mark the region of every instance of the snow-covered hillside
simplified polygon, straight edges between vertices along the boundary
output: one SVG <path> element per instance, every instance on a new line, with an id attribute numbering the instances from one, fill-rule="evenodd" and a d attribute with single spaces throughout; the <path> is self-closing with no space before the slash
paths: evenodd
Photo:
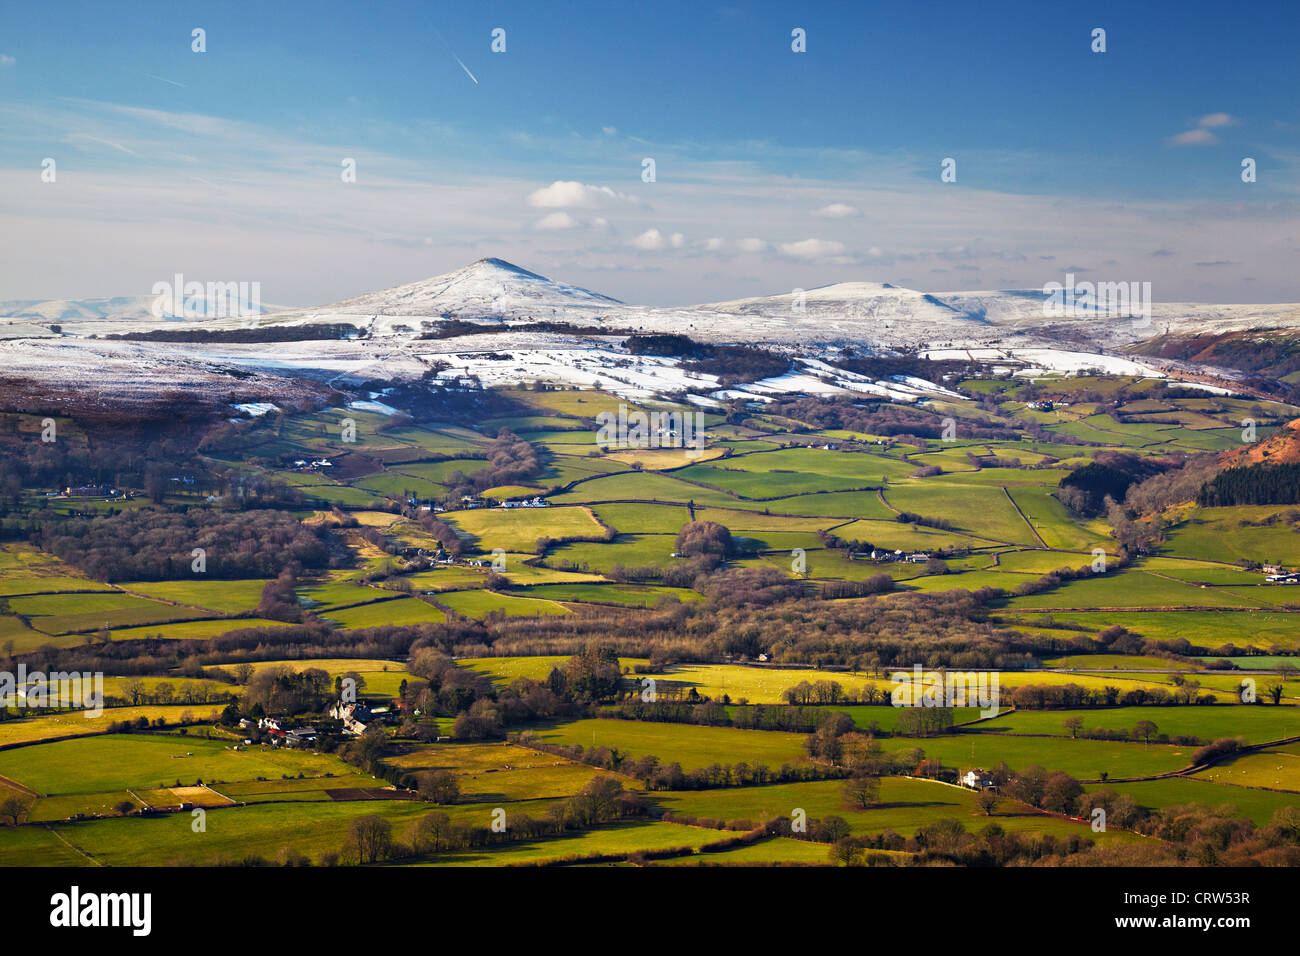
<path id="1" fill-rule="evenodd" d="M 10 320 L 0 319 L 0 374 L 83 387 L 135 380 L 142 387 L 242 374 L 299 376 L 319 382 L 415 377 L 441 367 L 445 378 L 466 378 L 485 385 L 535 380 L 605 386 L 628 396 L 685 391 L 704 403 L 733 397 L 758 400 L 791 393 L 860 393 L 905 401 L 945 395 L 936 382 L 866 380 L 823 362 L 834 349 L 927 351 L 935 357 L 979 358 L 1028 374 L 1104 368 L 1125 374 L 1161 376 L 1198 371 L 1168 360 L 1116 356 L 1118 349 L 1167 331 L 1186 334 L 1259 328 L 1300 329 L 1300 306 L 1153 304 L 1151 320 L 1124 319 L 1082 311 L 1063 317 L 1046 315 L 1041 290 L 928 293 L 883 283 L 845 282 L 807 290 L 670 309 L 630 305 L 599 293 L 550 279 L 494 257 L 446 274 L 312 308 L 217 320 L 158 320 L 149 313 L 152 297 L 9 303 Z M 621 344 L 629 332 L 686 334 L 702 342 L 760 344 L 786 352 L 800 363 L 785 375 L 720 391 L 715 380 L 685 373 L 676 360 L 627 355 Z M 275 327 L 352 325 L 356 333 L 301 341 L 251 343 L 246 335 L 187 342 L 105 342 L 105 335 L 161 329 L 174 333 L 188 324 L 207 333 Z M 500 329 L 468 336 L 461 327 L 447 328 L 456 338 L 422 337 L 452 319 Z M 529 322 L 566 323 L 571 329 L 561 332 L 529 328 Z"/>
<path id="2" fill-rule="evenodd" d="M 157 321 L 152 310 L 157 297 L 153 295 L 133 295 L 72 300 L 66 299 L 40 300 L 16 300 L 0 301 L 0 318 L 17 319 L 58 324 L 71 322 L 100 321 Z M 284 306 L 262 304 L 259 309 L 264 313 L 284 310 Z M 195 297 L 194 301 L 202 303 L 202 295 Z"/>
<path id="3" fill-rule="evenodd" d="M 579 320 L 583 325 L 598 322 L 604 310 L 621 305 L 617 300 L 588 290 L 554 281 L 497 258 L 485 258 L 450 273 L 387 289 L 373 292 L 309 310 L 315 316 L 390 316 L 435 318 L 452 317 L 470 321 Z"/>

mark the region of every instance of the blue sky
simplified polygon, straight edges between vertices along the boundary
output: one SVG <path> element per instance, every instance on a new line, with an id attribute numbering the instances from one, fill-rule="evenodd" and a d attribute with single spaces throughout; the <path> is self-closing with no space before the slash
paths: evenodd
<path id="1" fill-rule="evenodd" d="M 1300 182 L 1300 6 L 1279 1 L 1236 8 L 1220 3 L 590 3 L 324 3 L 7 5 L 0 13 L 0 300 L 140 293 L 178 270 L 196 278 L 260 280 L 266 301 L 309 305 L 435 274 L 488 254 L 631 301 L 672 304 L 769 293 L 845 280 L 888 281 L 930 291 L 1040 286 L 1071 271 L 1106 280 L 1149 280 L 1159 301 L 1299 301 Z M 940 162 L 956 159 L 957 182 L 940 183 Z M 57 182 L 39 181 L 43 158 L 57 161 Z M 1258 181 L 1241 182 L 1242 158 L 1256 160 Z M 343 158 L 356 159 L 357 182 L 340 181 Z M 206 30 L 207 52 L 191 52 L 192 28 Z M 807 31 L 807 53 L 791 51 L 793 28 Z M 491 30 L 506 30 L 506 52 L 491 52 Z M 1106 53 L 1090 50 L 1095 27 L 1106 29 Z M 643 158 L 655 158 L 657 181 L 641 181 Z"/>

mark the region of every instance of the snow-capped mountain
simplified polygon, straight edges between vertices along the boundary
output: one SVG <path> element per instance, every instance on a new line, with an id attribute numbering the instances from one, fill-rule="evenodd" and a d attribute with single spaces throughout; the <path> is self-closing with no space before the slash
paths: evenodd
<path id="1" fill-rule="evenodd" d="M 41 300 L 16 300 L 0 301 L 0 318 L 50 323 L 93 321 L 143 321 L 154 320 L 153 307 L 158 298 L 154 295 L 134 295 L 130 296 L 98 297 L 75 300 L 63 299 Z M 283 310 L 285 306 L 262 304 L 259 311 L 266 313 Z M 197 295 L 188 300 L 201 308 L 205 296 Z M 255 306 L 248 304 L 249 310 Z"/>
<path id="2" fill-rule="evenodd" d="M 443 275 L 365 294 L 308 310 L 315 316 L 398 316 L 416 318 L 456 318 L 478 322 L 516 321 L 584 318 L 587 325 L 598 320 L 604 310 L 623 305 L 618 300 L 578 287 L 554 281 L 498 258 L 483 258 L 465 267 Z"/>
<path id="3" fill-rule="evenodd" d="M 147 295 L 91 298 L 76 300 L 61 299 L 47 300 L 18 300 L 0 301 L 0 316 L 11 318 L 56 323 L 66 321 L 88 320 L 152 318 L 151 307 L 155 297 Z"/>
<path id="4" fill-rule="evenodd" d="M 771 295 L 672 308 L 639 306 L 545 277 L 500 259 L 485 258 L 447 274 L 310 308 L 223 319 L 156 319 L 151 314 L 152 297 L 0 304 L 0 365 L 0 374 L 75 387 L 142 389 L 278 375 L 328 382 L 418 378 L 434 370 L 444 379 L 486 385 L 541 381 L 603 387 L 634 398 L 661 391 L 690 392 L 704 402 L 742 395 L 857 392 L 907 398 L 907 383 L 861 381 L 818 363 L 839 347 L 925 352 L 935 357 L 978 359 L 1011 369 L 1068 371 L 1104 367 L 1124 374 L 1197 376 L 1197 367 L 1166 358 L 1148 358 L 1127 347 L 1162 336 L 1166 339 L 1267 328 L 1287 337 L 1300 331 L 1300 306 L 1152 304 L 1150 319 L 1118 318 L 1072 301 L 1067 315 L 1048 315 L 1042 290 L 928 293 L 884 283 L 847 282 Z M 621 343 L 629 332 L 686 334 L 702 342 L 759 344 L 783 350 L 798 362 L 787 374 L 723 395 L 707 377 L 685 374 L 678 360 L 628 355 Z M 167 330 L 154 340 L 125 341 L 107 336 Z M 296 334 L 258 337 L 264 329 L 302 327 Z M 453 320 L 487 326 L 483 332 L 457 325 L 438 327 Z M 942 387 L 930 382 L 929 394 L 942 395 Z"/>

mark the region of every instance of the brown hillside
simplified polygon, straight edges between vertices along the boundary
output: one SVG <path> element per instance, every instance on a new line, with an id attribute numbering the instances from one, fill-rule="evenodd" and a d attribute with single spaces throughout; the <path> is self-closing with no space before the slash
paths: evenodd
<path id="1" fill-rule="evenodd" d="M 1238 467 L 1261 463 L 1276 464 L 1300 464 L 1300 419 L 1295 419 L 1279 428 L 1274 434 L 1263 440 L 1247 446 L 1241 449 L 1222 453 L 1218 460 L 1226 467 Z"/>

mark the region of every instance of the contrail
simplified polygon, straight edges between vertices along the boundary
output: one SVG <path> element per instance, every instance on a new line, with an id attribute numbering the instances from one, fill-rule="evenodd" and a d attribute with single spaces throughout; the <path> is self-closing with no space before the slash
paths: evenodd
<path id="1" fill-rule="evenodd" d="M 147 77 L 179 87 L 183 88 L 187 88 L 185 84 L 166 78 L 146 73 L 142 73 Z"/>
<path id="2" fill-rule="evenodd" d="M 461 60 L 452 52 L 453 56 L 464 71 L 477 86 L 478 81 Z"/>
<path id="3" fill-rule="evenodd" d="M 432 27 L 435 33 L 446 48 L 462 69 L 477 86 L 478 84 L 477 79 L 454 52 L 446 41 L 436 27 Z"/>

